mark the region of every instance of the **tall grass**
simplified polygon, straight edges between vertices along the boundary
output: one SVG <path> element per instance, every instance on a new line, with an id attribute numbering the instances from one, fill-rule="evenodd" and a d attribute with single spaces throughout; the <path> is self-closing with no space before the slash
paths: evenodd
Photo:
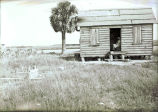
<path id="1" fill-rule="evenodd" d="M 31 65 L 37 65 L 39 72 L 52 71 L 51 75 L 41 80 L 30 80 L 16 81 L 11 85 L 6 87 L 2 92 L 4 94 L 0 94 L 0 100 L 1 104 L 0 106 L 0 110 L 60 110 L 64 111 L 68 110 L 77 111 L 114 111 L 156 111 L 158 102 L 158 83 L 157 66 L 156 64 L 146 63 L 141 66 L 134 65 L 126 66 L 118 66 L 103 64 L 89 64 L 87 65 L 80 63 L 72 61 L 67 61 L 60 58 L 49 55 L 45 55 L 41 56 L 37 56 L 30 58 L 24 58 L 12 59 L 7 61 L 2 64 L 10 69 L 8 70 L 14 70 L 15 68 L 21 70 L 21 66 L 28 67 Z M 64 69 L 60 69 L 61 65 Z"/>

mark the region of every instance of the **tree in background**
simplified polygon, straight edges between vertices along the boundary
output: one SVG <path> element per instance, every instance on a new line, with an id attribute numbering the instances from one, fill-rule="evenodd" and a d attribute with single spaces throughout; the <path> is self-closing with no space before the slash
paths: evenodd
<path id="1" fill-rule="evenodd" d="M 71 18 L 74 15 L 78 13 L 76 6 L 72 5 L 71 4 L 69 1 L 63 1 L 65 2 L 60 2 L 57 6 L 56 8 L 53 8 L 51 13 L 52 13 L 50 17 L 50 22 L 55 32 L 61 32 L 62 36 L 62 55 L 64 52 L 66 47 L 65 44 L 65 37 L 66 33 L 70 33 L 74 31 L 75 31 L 76 23 L 77 25 L 76 21 L 72 21 Z"/>

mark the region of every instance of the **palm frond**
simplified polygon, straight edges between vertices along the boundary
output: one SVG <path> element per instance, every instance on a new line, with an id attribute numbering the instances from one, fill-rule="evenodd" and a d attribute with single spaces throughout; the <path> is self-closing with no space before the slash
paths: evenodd
<path id="1" fill-rule="evenodd" d="M 50 21 L 51 25 L 53 28 L 55 32 L 63 31 L 64 30 L 69 33 L 72 33 L 70 32 L 74 31 L 76 24 L 76 22 L 70 20 L 70 17 L 73 15 L 78 13 L 78 11 L 76 7 L 77 6 L 71 5 L 72 4 L 68 1 L 63 1 L 65 2 L 61 2 L 56 6 L 58 7 L 53 8 L 51 11 L 52 15 L 50 17 Z"/>

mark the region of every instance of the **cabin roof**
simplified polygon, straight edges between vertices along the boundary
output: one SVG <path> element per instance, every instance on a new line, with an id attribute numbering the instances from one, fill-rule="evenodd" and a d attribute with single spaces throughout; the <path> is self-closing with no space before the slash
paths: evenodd
<path id="1" fill-rule="evenodd" d="M 114 25 L 131 24 L 139 24 L 154 23 L 158 23 L 158 22 L 155 17 L 153 13 L 152 8 L 136 8 L 132 9 L 116 9 L 98 10 L 94 10 L 80 11 L 78 15 L 78 26 L 90 26 L 107 25 Z"/>

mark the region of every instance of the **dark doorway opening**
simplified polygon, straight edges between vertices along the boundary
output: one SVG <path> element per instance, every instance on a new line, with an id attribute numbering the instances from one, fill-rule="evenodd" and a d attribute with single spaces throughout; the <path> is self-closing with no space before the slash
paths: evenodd
<path id="1" fill-rule="evenodd" d="M 121 28 L 110 28 L 110 51 L 121 51 Z"/>

